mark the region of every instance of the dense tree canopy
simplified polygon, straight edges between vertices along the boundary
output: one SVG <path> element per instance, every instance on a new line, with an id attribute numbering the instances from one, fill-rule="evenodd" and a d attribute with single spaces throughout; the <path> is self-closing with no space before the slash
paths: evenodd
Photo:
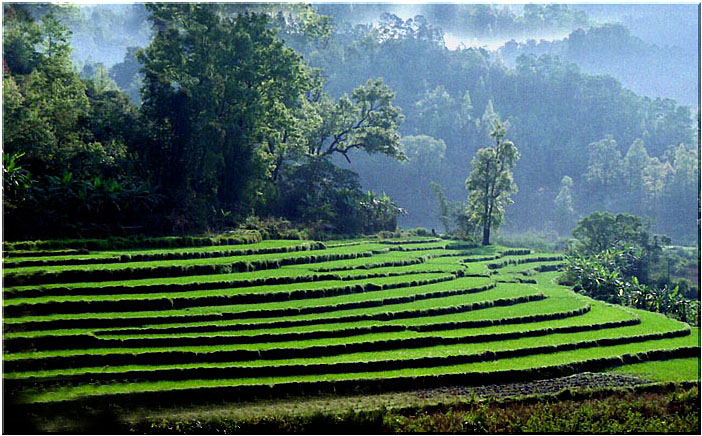
<path id="1" fill-rule="evenodd" d="M 120 92 L 98 87 L 94 82 L 80 78 L 70 60 L 69 31 L 50 10 L 36 22 L 25 5 L 3 5 L 4 22 L 3 39 L 5 43 L 3 81 L 3 175 L 6 236 L 13 238 L 62 234 L 91 234 L 95 232 L 114 231 L 139 223 L 154 204 L 156 198 L 146 181 L 138 176 L 130 146 L 141 139 L 137 111 Z"/>
<path id="2" fill-rule="evenodd" d="M 8 228 L 17 232 L 59 220 L 76 233 L 134 228 L 167 232 L 236 224 L 251 214 L 287 216 L 302 221 L 321 219 L 326 227 L 348 228 L 336 218 L 353 215 L 341 205 L 351 205 L 360 218 L 364 204 L 401 204 L 408 214 L 399 218 L 401 225 L 435 227 L 449 215 L 468 223 L 455 207 L 466 199 L 465 171 L 479 147 L 489 141 L 495 119 L 511 123 L 510 138 L 519 145 L 521 160 L 512 175 L 520 187 L 504 223 L 505 230 L 555 231 L 566 236 L 580 218 L 595 210 L 641 215 L 651 221 L 651 228 L 678 241 L 695 242 L 697 225 L 698 147 L 693 109 L 668 99 L 640 97 L 612 77 L 585 74 L 575 63 L 591 52 L 615 54 L 632 46 L 650 54 L 653 49 L 614 26 L 583 28 L 591 24 L 582 11 L 560 6 L 527 6 L 517 15 L 507 8 L 479 5 L 422 5 L 415 8 L 421 14 L 407 20 L 391 14 L 393 5 L 158 4 L 108 8 L 5 4 L 3 29 L 4 177 L 12 188 L 5 191 Z M 570 32 L 567 51 L 516 47 L 512 53 L 464 47 L 448 51 L 444 42 L 445 33 L 469 25 L 477 37 L 541 28 Z M 328 176 L 308 185 L 311 202 L 281 207 L 314 167 Z M 105 46 L 105 59 L 92 60 L 83 45 L 89 40 Z M 388 192 L 391 202 L 363 200 L 364 189 Z M 438 215 L 433 186 L 440 188 L 446 209 Z M 70 48 L 69 39 L 79 45 L 80 62 Z M 616 48 L 603 45 L 607 35 L 615 36 Z M 346 170 L 358 173 L 357 183 L 350 183 Z M 71 39 L 66 23 L 76 32 Z"/>
<path id="3" fill-rule="evenodd" d="M 297 118 L 305 93 L 312 88 L 312 81 L 299 55 L 284 45 L 267 26 L 267 16 L 246 13 L 232 17 L 221 17 L 207 4 L 156 4 L 151 6 L 151 19 L 157 29 L 155 37 L 139 58 L 144 64 L 143 111 L 150 123 L 150 141 L 144 152 L 154 180 L 161 186 L 169 200 L 168 209 L 173 211 L 175 220 L 194 219 L 197 226 L 207 221 L 210 210 L 231 210 L 240 218 L 250 212 L 260 194 L 262 181 L 266 179 L 277 154 L 301 140 Z"/>

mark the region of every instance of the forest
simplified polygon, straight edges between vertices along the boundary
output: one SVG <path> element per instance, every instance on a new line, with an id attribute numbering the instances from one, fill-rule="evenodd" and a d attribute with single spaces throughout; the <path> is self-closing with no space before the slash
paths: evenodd
<path id="1" fill-rule="evenodd" d="M 493 143 L 490 135 L 499 120 L 521 157 L 513 170 L 513 205 L 505 210 L 501 233 L 529 232 L 567 238 L 580 219 L 597 210 L 643 216 L 655 233 L 668 235 L 674 243 L 697 243 L 699 109 L 670 99 L 637 94 L 622 83 L 645 62 L 657 68 L 675 58 L 674 50 L 637 39 L 621 24 L 598 24 L 583 8 L 530 5 L 518 13 L 494 5 L 418 5 L 407 13 L 399 5 L 269 4 L 62 6 L 39 4 L 5 4 L 3 34 L 3 167 L 5 239 L 120 234 L 166 234 L 223 230 L 281 218 L 314 234 L 356 234 L 421 226 L 442 233 L 467 232 L 479 239 L 475 217 L 467 216 L 468 192 L 466 183 L 476 151 Z M 563 39 L 505 43 L 496 51 L 464 45 L 448 50 L 446 36 L 471 28 L 471 37 L 516 38 L 536 32 L 564 35 Z M 630 54 L 619 77 L 592 73 L 592 63 L 617 57 L 622 50 Z"/>

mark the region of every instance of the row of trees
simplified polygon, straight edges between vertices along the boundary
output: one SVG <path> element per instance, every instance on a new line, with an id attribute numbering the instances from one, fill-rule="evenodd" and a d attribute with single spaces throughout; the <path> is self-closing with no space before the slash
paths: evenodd
<path id="1" fill-rule="evenodd" d="M 371 80 L 335 100 L 322 91 L 322 76 L 303 62 L 301 56 L 277 38 L 268 15 L 251 13 L 216 5 L 156 4 L 147 6 L 155 34 L 149 46 L 136 53 L 143 72 L 140 107 L 133 105 L 123 93 L 79 75 L 70 60 L 70 33 L 50 8 L 37 10 L 28 5 L 4 5 L 4 128 L 3 173 L 6 235 L 10 238 L 139 230 L 160 232 L 201 230 L 213 226 L 232 225 L 253 214 L 277 214 L 307 221 L 325 220 L 341 230 L 350 232 L 394 229 L 401 209 L 386 196 L 363 192 L 354 175 L 329 163 L 333 154 L 349 160 L 353 152 L 381 153 L 396 159 L 405 159 L 399 144 L 400 109 L 393 105 L 393 92 L 380 80 Z M 332 180 L 317 176 L 318 184 L 307 176 L 321 168 Z M 304 180 L 306 199 L 294 198 Z"/>

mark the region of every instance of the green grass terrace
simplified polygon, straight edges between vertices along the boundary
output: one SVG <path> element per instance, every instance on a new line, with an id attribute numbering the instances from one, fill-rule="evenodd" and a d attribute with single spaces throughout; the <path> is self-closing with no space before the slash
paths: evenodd
<path id="1" fill-rule="evenodd" d="M 555 283 L 563 258 L 557 253 L 539 253 L 496 246 L 475 248 L 453 241 L 417 237 L 409 239 L 336 241 L 261 241 L 182 239 L 141 243 L 136 247 L 99 241 L 7 244 L 3 261 L 3 378 L 10 400 L 31 408 L 109 403 L 169 404 L 321 393 L 377 392 L 457 384 L 474 385 L 534 380 L 591 371 L 633 374 L 652 380 L 699 380 L 700 331 L 661 315 L 594 301 Z"/>

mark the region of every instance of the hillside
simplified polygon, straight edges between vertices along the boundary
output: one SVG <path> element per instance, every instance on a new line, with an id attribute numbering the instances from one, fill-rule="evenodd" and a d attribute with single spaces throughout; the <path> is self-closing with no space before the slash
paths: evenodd
<path id="1" fill-rule="evenodd" d="M 120 408 L 166 406 L 325 393 L 371 393 L 452 385 L 470 386 L 528 381 L 610 369 L 643 362 L 680 361 L 699 356 L 699 330 L 657 314 L 598 302 L 554 283 L 561 255 L 490 246 L 477 248 L 435 238 L 379 239 L 328 242 L 268 241 L 245 244 L 226 238 L 172 238 L 140 241 L 141 249 L 116 248 L 116 242 L 102 241 L 103 250 L 95 250 L 96 241 L 44 244 L 44 250 L 27 251 L 29 244 L 9 244 L 3 264 L 4 363 L 3 378 L 8 400 L 27 413 L 57 415 L 78 408 L 115 404 Z M 698 374 L 692 369 L 681 380 L 698 380 Z M 51 421 L 34 422 L 45 431 Z"/>

